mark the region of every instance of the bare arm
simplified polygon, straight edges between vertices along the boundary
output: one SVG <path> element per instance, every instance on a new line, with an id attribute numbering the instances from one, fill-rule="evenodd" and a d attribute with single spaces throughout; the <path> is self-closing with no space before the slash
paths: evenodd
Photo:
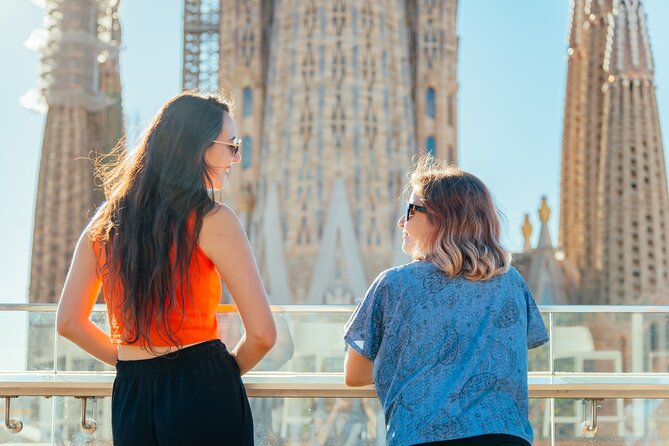
<path id="1" fill-rule="evenodd" d="M 361 386 L 373 384 L 373 362 L 368 359 L 349 347 L 347 350 L 344 363 L 344 373 L 345 381 L 348 386 Z"/>
<path id="2" fill-rule="evenodd" d="M 57 310 L 57 330 L 60 335 L 68 339 L 96 358 L 110 365 L 115 365 L 118 358 L 117 347 L 111 341 L 109 335 L 93 323 L 89 318 L 100 291 L 101 283 L 97 275 L 96 268 L 97 261 L 92 244 L 88 237 L 88 227 L 82 234 L 78 242 Z"/>
<path id="3" fill-rule="evenodd" d="M 215 265 L 232 296 L 237 306 L 245 332 L 238 344 L 231 352 L 238 364 L 243 375 L 254 367 L 272 347 L 276 341 L 276 326 L 268 303 L 268 299 L 247 237 L 236 215 L 227 207 L 222 205 L 205 217 L 199 239 L 200 246 Z"/>

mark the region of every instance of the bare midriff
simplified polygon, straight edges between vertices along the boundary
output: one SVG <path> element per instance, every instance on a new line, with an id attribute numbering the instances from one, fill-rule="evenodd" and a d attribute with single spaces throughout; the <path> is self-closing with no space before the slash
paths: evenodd
<path id="1" fill-rule="evenodd" d="M 172 353 L 181 349 L 193 346 L 208 341 L 203 341 L 185 345 L 180 347 L 174 346 L 161 346 L 153 347 L 153 351 L 149 350 L 148 347 L 144 347 L 118 344 L 118 359 L 122 361 L 142 360 L 155 358 L 170 353 Z"/>

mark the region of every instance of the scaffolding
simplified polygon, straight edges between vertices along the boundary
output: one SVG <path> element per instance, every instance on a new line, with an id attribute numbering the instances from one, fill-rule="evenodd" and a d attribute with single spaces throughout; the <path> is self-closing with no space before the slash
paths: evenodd
<path id="1" fill-rule="evenodd" d="M 184 0 L 184 31 L 182 85 L 183 90 L 198 90 L 204 92 L 210 92 L 218 90 L 219 52 L 220 54 L 219 35 L 221 0 Z"/>

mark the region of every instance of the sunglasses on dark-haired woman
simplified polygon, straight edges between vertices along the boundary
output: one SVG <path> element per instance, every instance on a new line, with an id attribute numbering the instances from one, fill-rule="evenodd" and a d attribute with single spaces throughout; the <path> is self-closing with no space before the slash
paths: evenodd
<path id="1" fill-rule="evenodd" d="M 224 141 L 214 140 L 211 142 L 224 145 L 230 148 L 233 157 L 236 157 L 239 153 L 242 142 L 241 138 L 235 137 L 230 141 Z"/>

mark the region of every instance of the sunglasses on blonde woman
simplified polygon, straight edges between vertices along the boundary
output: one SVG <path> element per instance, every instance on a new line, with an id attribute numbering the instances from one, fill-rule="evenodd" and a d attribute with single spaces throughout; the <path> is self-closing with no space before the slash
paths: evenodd
<path id="1" fill-rule="evenodd" d="M 427 209 L 425 207 L 421 206 L 411 203 L 407 202 L 405 214 L 405 221 L 408 221 L 415 211 L 421 212 L 423 213 L 427 213 Z"/>
<path id="2" fill-rule="evenodd" d="M 241 146 L 242 141 L 241 138 L 235 137 L 230 141 L 225 141 L 213 140 L 212 142 L 228 146 L 231 150 L 233 158 L 234 156 L 235 158 L 238 154 Z"/>

